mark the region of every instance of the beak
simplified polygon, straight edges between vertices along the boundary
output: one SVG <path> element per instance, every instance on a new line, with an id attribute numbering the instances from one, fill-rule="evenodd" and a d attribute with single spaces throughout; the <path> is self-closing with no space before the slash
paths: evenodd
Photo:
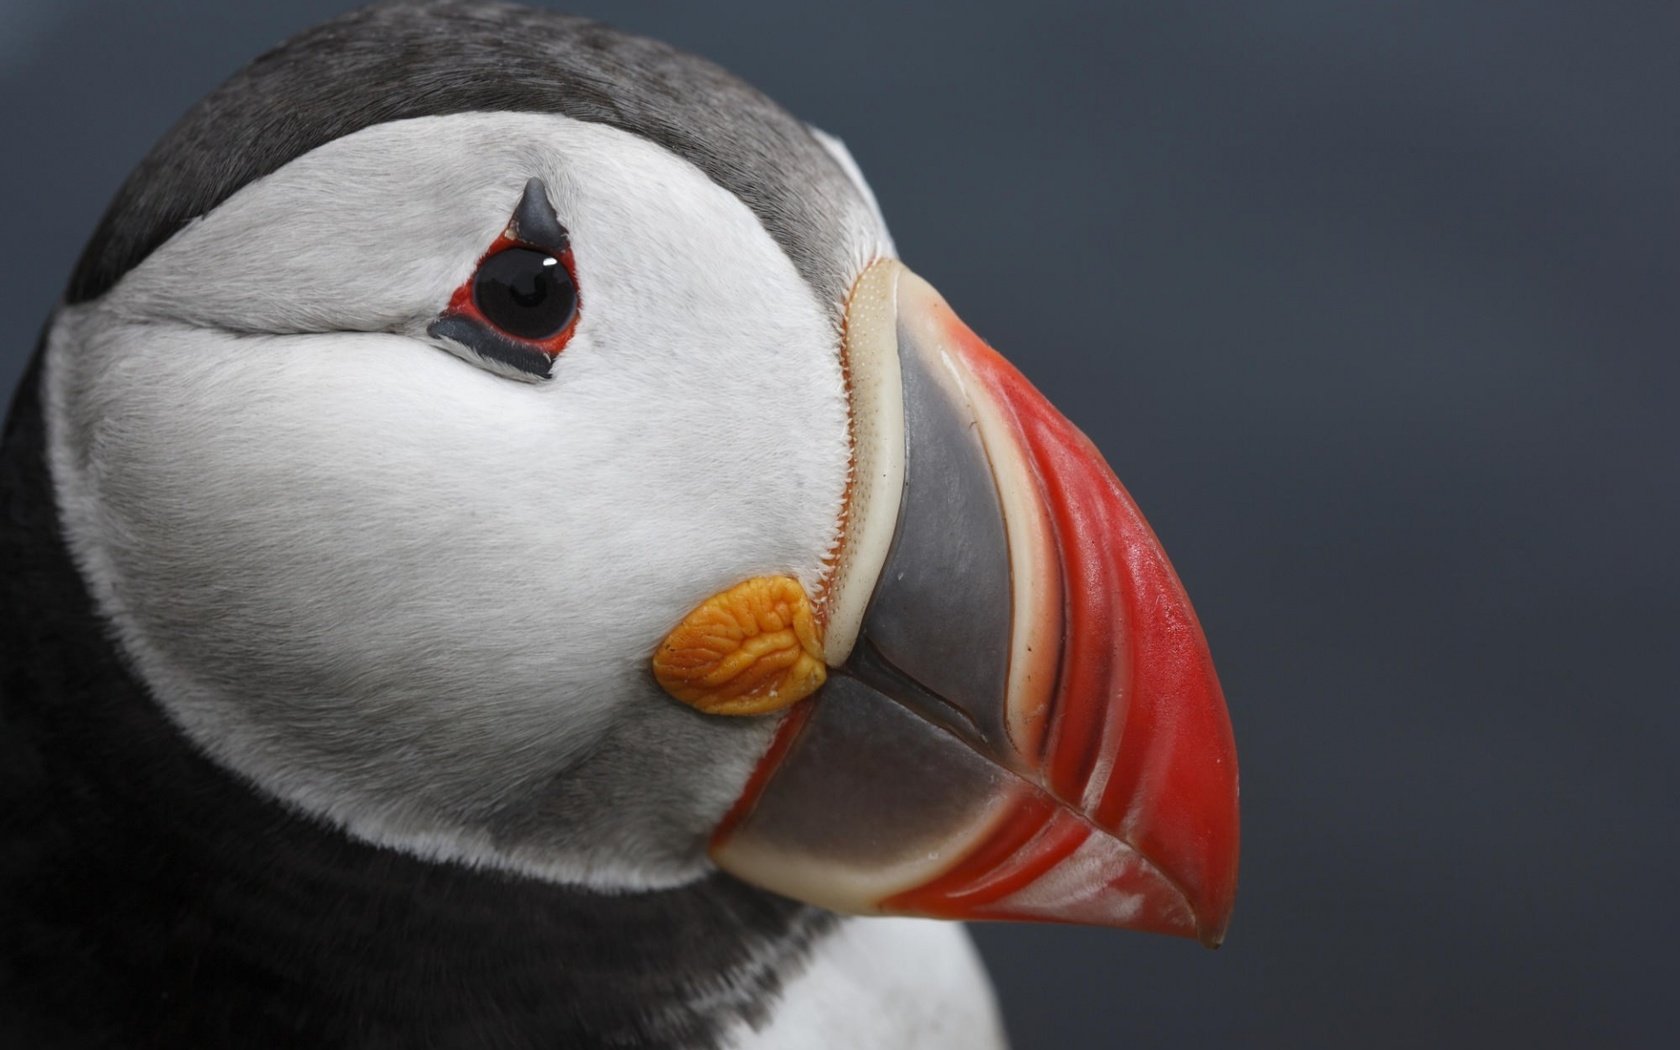
<path id="1" fill-rule="evenodd" d="M 815 694 L 788 709 L 742 795 L 712 836 L 711 852 L 717 864 L 749 882 L 835 910 L 962 919 L 1021 919 L 1101 924 L 1222 941 L 1234 899 L 1238 849 L 1237 763 L 1229 718 L 1202 632 L 1181 585 L 1148 525 L 1093 445 L 1008 363 L 971 332 L 927 283 L 889 259 L 864 272 L 848 303 L 845 349 L 856 459 L 841 551 L 830 588 L 817 601 L 828 680 Z"/>

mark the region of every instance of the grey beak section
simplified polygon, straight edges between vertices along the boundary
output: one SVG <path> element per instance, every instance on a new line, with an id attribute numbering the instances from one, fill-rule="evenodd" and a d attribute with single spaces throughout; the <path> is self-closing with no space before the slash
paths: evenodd
<path id="1" fill-rule="evenodd" d="M 850 658 L 833 675 L 853 678 L 1003 761 L 1008 755 L 1005 709 L 1012 611 L 1009 548 L 998 492 L 974 414 L 939 348 L 920 345 L 915 332 L 901 320 L 897 328 L 906 425 L 905 483 L 894 540 Z"/>
<path id="2" fill-rule="evenodd" d="M 918 327 L 900 315 L 887 330 L 896 341 L 895 407 L 902 404 L 902 485 L 891 537 L 847 655 L 784 727 L 785 762 L 774 744 L 764 762 L 774 777 L 739 824 L 729 824 L 714 840 L 714 855 L 723 866 L 783 892 L 842 911 L 877 912 L 890 892 L 917 886 L 952 865 L 1019 795 L 1019 760 L 1007 734 L 1007 702 L 1013 609 L 1010 549 L 1002 502 L 977 418 L 956 368 L 925 322 Z M 897 284 L 900 269 L 884 275 Z"/>

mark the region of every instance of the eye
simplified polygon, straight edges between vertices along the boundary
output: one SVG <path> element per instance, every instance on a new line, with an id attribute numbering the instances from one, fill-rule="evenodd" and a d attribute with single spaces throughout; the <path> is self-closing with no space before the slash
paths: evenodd
<path id="1" fill-rule="evenodd" d="M 536 341 L 548 339 L 567 327 L 575 314 L 577 299 L 576 286 L 566 267 L 552 254 L 526 247 L 509 247 L 483 259 L 474 278 L 473 295 L 479 310 L 489 322 L 504 333 L 517 339 Z"/>
<path id="2" fill-rule="evenodd" d="M 508 225 L 480 258 L 471 276 L 457 289 L 446 307 L 426 331 L 444 347 L 495 372 L 528 381 L 548 378 L 552 364 L 570 340 L 579 320 L 580 300 L 569 235 L 559 221 L 542 180 L 530 179 Z"/>

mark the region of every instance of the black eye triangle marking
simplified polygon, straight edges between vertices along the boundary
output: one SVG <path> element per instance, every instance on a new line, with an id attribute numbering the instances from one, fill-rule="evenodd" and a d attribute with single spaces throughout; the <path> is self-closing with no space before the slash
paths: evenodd
<path id="1" fill-rule="evenodd" d="M 531 347 L 506 338 L 470 319 L 457 315 L 445 315 L 432 323 L 427 330 L 430 336 L 476 355 L 496 371 L 522 381 L 546 379 L 550 374 L 553 358 Z"/>
<path id="2" fill-rule="evenodd" d="M 559 220 L 547 192 L 545 183 L 540 178 L 532 177 L 527 181 L 522 195 L 507 229 L 509 239 L 559 255 L 569 249 L 569 234 Z"/>

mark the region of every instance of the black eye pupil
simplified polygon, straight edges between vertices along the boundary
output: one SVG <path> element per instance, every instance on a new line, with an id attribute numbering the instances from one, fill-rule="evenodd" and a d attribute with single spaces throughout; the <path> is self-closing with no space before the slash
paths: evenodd
<path id="1" fill-rule="evenodd" d="M 571 320 L 576 308 L 576 288 L 566 268 L 553 255 L 533 249 L 516 247 L 506 249 L 486 259 L 480 266 L 474 281 L 474 300 L 485 318 L 508 335 L 538 342 L 559 333 Z"/>

